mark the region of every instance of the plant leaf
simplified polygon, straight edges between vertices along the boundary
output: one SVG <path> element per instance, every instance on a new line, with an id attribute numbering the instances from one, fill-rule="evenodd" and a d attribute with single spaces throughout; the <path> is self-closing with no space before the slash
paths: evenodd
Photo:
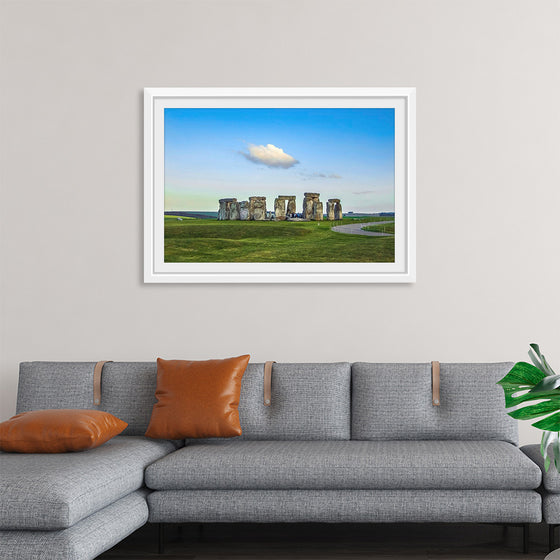
<path id="1" fill-rule="evenodd" d="M 560 453 L 560 433 L 556 432 L 544 432 L 541 443 L 541 453 L 545 459 L 544 464 L 545 472 L 548 472 L 550 465 L 553 459 L 556 468 L 560 473 L 560 459 L 559 461 Z"/>
<path id="2" fill-rule="evenodd" d="M 526 362 L 518 362 L 513 367 L 513 368 L 497 383 L 503 387 L 511 387 L 524 388 L 522 387 L 530 388 L 538 383 L 546 376 L 544 372 L 539 369 L 535 366 Z"/>
<path id="3" fill-rule="evenodd" d="M 539 345 L 535 343 L 531 343 L 530 348 L 529 355 L 534 364 L 540 369 L 547 375 L 556 375 L 552 369 L 549 365 L 544 355 L 541 353 Z M 534 352 L 534 354 L 531 353 Z"/>
<path id="4" fill-rule="evenodd" d="M 554 464 L 557 470 L 560 472 L 560 443 L 557 437 L 552 444 L 552 445 L 554 460 Z"/>
<path id="5" fill-rule="evenodd" d="M 552 431 L 556 432 L 560 431 L 560 412 L 550 415 L 543 419 L 532 424 L 532 426 L 542 430 Z"/>
<path id="6" fill-rule="evenodd" d="M 536 343 L 530 343 L 530 348 L 540 359 L 541 355 L 540 348 L 538 344 Z"/>
<path id="7" fill-rule="evenodd" d="M 539 345 L 536 343 L 530 343 L 530 349 L 538 356 L 539 360 L 542 359 L 542 356 Z"/>
<path id="8" fill-rule="evenodd" d="M 512 368 L 498 383 L 504 391 L 506 411 L 512 418 L 520 420 L 537 419 L 532 425 L 544 432 L 541 439 L 540 451 L 544 458 L 546 472 L 553 461 L 556 469 L 560 472 L 560 375 L 556 375 L 546 360 L 537 344 L 531 343 L 528 355 L 533 363 L 521 362 L 516 363 Z"/>
<path id="9" fill-rule="evenodd" d="M 546 452 L 550 443 L 555 436 L 558 437 L 558 433 L 548 431 L 544 431 L 542 435 L 541 442 L 540 452 L 543 457 L 546 457 Z"/>
<path id="10" fill-rule="evenodd" d="M 505 407 L 508 409 L 528 401 L 554 398 L 560 395 L 560 389 L 556 390 L 539 393 L 531 393 L 526 389 L 504 388 L 505 400 Z M 520 391 L 526 391 L 523 393 Z"/>
<path id="11" fill-rule="evenodd" d="M 556 399 L 544 401 L 540 403 L 523 407 L 509 412 L 508 413 L 511 417 L 520 420 L 526 420 L 536 418 L 542 416 L 547 413 L 554 412 L 560 410 L 560 392 L 559 392 Z"/>
<path id="12" fill-rule="evenodd" d="M 532 388 L 530 390 L 531 393 L 542 392 L 550 391 L 560 387 L 560 375 L 550 375 L 545 377 L 538 383 Z"/>
<path id="13" fill-rule="evenodd" d="M 529 356 L 534 365 L 539 369 L 544 372 L 544 367 L 540 361 L 537 357 L 532 349 L 530 349 L 528 353 Z"/>
<path id="14" fill-rule="evenodd" d="M 548 371 L 550 375 L 555 375 L 555 373 L 550 366 L 547 361 L 544 355 L 543 354 L 542 359 L 543 363 L 545 367 Z"/>

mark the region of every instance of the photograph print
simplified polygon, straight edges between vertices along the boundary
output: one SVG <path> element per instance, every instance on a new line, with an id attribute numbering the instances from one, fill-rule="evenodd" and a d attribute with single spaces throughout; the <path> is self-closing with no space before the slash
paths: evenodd
<path id="1" fill-rule="evenodd" d="M 369 109 L 279 109 L 197 109 L 167 108 L 165 115 L 165 262 L 394 262 L 394 109 L 377 108 Z"/>
<path id="2" fill-rule="evenodd" d="M 228 271 L 243 272 L 246 263 L 259 263 L 266 266 L 244 270 L 250 272 L 279 272 L 279 268 L 265 268 L 269 264 L 285 264 L 281 271 L 290 271 L 289 264 L 306 263 L 307 268 L 291 269 L 295 271 L 344 273 L 343 265 L 379 265 L 377 269 L 352 267 L 353 272 L 391 272 L 396 263 L 396 238 L 406 235 L 409 207 L 397 204 L 397 164 L 398 108 L 390 103 L 320 103 L 264 103 L 259 103 L 194 103 L 164 104 L 159 109 L 160 193 L 150 192 L 152 199 L 159 198 L 159 222 L 162 235 L 160 253 L 162 268 L 170 273 L 207 270 L 221 272 L 215 264 L 234 265 Z"/>

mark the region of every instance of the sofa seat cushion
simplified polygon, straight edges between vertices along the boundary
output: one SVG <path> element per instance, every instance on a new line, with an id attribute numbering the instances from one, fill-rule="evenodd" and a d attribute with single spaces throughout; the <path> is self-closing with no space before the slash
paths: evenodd
<path id="1" fill-rule="evenodd" d="M 208 489 L 432 489 L 533 489 L 539 486 L 541 479 L 541 470 L 516 447 L 506 442 L 492 441 L 259 441 L 236 441 L 232 440 L 190 444 L 152 464 L 146 471 L 146 486 L 158 490 Z"/>
<path id="2" fill-rule="evenodd" d="M 27 530 L 14 530 L 0 531 L 0 558 L 7 560 L 92 560 L 124 539 L 148 521 L 148 506 L 146 502 L 147 491 L 142 489 L 131 493 L 87 517 L 69 528 L 51 531 Z"/>
<path id="3" fill-rule="evenodd" d="M 545 461 L 540 451 L 540 444 L 531 444 L 521 447 L 521 449 L 534 463 L 538 465 L 542 473 L 542 480 L 544 489 L 549 493 L 554 494 L 560 494 L 560 474 L 554 465 L 553 460 L 547 472 L 544 465 Z M 552 454 L 551 449 L 550 452 Z"/>
<path id="4" fill-rule="evenodd" d="M 118 436 L 98 448 L 76 453 L 44 454 L 22 454 L 0 453 L 0 530 L 28 529 L 33 530 L 55 530 L 67 528 L 89 515 L 142 487 L 145 467 L 176 449 L 175 443 L 141 437 Z"/>

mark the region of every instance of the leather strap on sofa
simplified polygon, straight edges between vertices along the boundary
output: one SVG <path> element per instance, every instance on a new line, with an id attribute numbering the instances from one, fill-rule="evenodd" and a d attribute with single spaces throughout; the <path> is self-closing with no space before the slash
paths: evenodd
<path id="1" fill-rule="evenodd" d="M 263 397 L 265 406 L 271 406 L 271 389 L 272 371 L 272 367 L 275 361 L 266 361 L 264 367 L 264 384 Z"/>
<path id="2" fill-rule="evenodd" d="M 94 376 L 93 399 L 94 405 L 100 405 L 101 401 L 101 382 L 103 366 L 107 363 L 112 362 L 110 359 L 106 361 L 99 361 L 95 364 L 94 371 Z"/>
<path id="3" fill-rule="evenodd" d="M 432 404 L 435 406 L 440 406 L 440 363 L 437 361 L 431 361 L 432 371 Z"/>

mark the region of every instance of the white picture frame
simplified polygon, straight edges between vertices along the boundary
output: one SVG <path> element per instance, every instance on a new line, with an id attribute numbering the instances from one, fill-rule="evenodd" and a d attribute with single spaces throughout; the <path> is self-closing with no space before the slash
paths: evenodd
<path id="1" fill-rule="evenodd" d="M 384 88 L 144 88 L 144 282 L 149 283 L 409 283 L 416 281 L 416 194 L 415 190 L 416 154 L 416 125 L 415 88 L 408 87 Z M 164 164 L 165 150 L 164 109 L 175 108 L 367 108 L 390 107 L 395 109 L 395 179 L 394 183 L 395 217 L 395 257 L 392 263 L 361 262 L 349 263 L 340 262 L 324 263 L 297 262 L 293 263 L 219 262 L 164 262 L 164 209 L 165 183 Z"/>

